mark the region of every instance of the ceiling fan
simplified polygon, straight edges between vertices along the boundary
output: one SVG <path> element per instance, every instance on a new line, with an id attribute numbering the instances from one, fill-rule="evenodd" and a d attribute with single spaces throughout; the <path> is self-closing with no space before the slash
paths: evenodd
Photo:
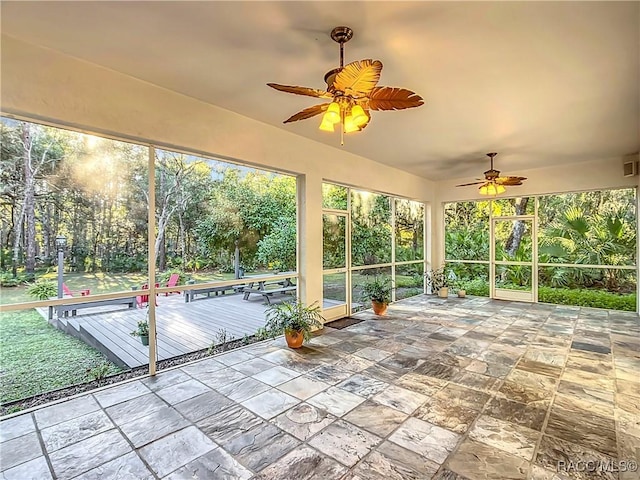
<path id="1" fill-rule="evenodd" d="M 284 85 L 269 83 L 267 85 L 277 90 L 289 93 L 327 99 L 332 101 L 309 107 L 295 114 L 282 123 L 288 123 L 311 118 L 324 112 L 323 118 L 319 128 L 324 131 L 334 132 L 334 126 L 340 124 L 341 144 L 344 144 L 344 134 L 363 130 L 370 121 L 370 110 L 397 110 L 423 106 L 423 99 L 412 91 L 402 88 L 381 86 L 377 86 L 383 65 L 379 60 L 364 59 L 344 65 L 344 44 L 353 37 L 353 30 L 345 25 L 332 29 L 331 38 L 340 45 L 340 66 L 326 73 L 324 79 L 327 84 L 327 90 L 322 90 L 305 87 Z"/>
<path id="2" fill-rule="evenodd" d="M 468 183 L 455 186 L 459 187 L 482 184 L 479 188 L 479 193 L 482 195 L 496 195 L 506 192 L 505 186 L 517 186 L 522 184 L 526 177 L 516 176 L 500 176 L 500 171 L 494 169 L 493 164 L 493 160 L 497 153 L 493 152 L 485 154 L 490 157 L 491 166 L 490 169 L 484 172 L 485 179 L 477 182 Z"/>

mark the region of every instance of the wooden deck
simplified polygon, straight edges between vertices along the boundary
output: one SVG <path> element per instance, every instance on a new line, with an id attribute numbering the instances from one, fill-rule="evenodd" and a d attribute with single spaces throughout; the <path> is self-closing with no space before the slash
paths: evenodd
<path id="1" fill-rule="evenodd" d="M 243 294 L 224 295 L 198 298 L 190 303 L 185 303 L 182 295 L 175 294 L 167 296 L 158 296 L 158 304 L 156 308 L 158 349 L 158 360 L 162 360 L 207 348 L 220 340 L 219 334 L 223 329 L 226 333 L 227 340 L 241 338 L 245 335 L 252 335 L 265 324 L 265 311 L 267 307 L 262 296 L 252 296 L 247 300 L 243 300 Z M 129 334 L 136 329 L 137 322 L 146 319 L 147 309 L 118 309 L 103 307 L 90 310 L 79 310 L 80 315 L 56 318 L 52 323 L 63 331 L 80 339 L 103 353 L 111 361 L 125 368 L 131 368 L 148 364 L 148 347 L 142 345 L 139 338 Z M 291 295 L 276 295 L 272 303 L 277 303 L 291 298 Z M 40 313 L 46 318 L 47 314 L 46 309 L 39 309 Z"/>

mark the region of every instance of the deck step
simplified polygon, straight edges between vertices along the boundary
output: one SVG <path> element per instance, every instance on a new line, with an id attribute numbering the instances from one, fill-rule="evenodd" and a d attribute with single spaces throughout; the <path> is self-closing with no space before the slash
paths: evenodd
<path id="1" fill-rule="evenodd" d="M 65 331 L 70 334 L 77 337 L 79 336 L 80 326 L 80 322 L 78 322 L 75 318 L 71 317 L 66 319 L 66 322 Z"/>
<path id="2" fill-rule="evenodd" d="M 91 325 L 83 325 L 80 330 L 84 341 L 101 352 L 112 362 L 124 368 L 134 368 L 148 363 L 148 357 L 145 358 L 144 355 L 140 355 L 138 351 L 134 349 L 126 349 L 118 343 L 109 338 L 101 329 Z"/>

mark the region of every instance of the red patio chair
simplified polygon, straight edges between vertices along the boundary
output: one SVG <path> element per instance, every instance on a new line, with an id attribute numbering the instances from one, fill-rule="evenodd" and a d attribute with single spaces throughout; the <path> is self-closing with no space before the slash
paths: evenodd
<path id="1" fill-rule="evenodd" d="M 90 289 L 82 289 L 73 291 L 69 289 L 67 285 L 63 282 L 63 295 L 72 296 L 77 296 L 77 294 L 80 294 L 80 296 L 86 296 L 90 295 Z"/>
<path id="2" fill-rule="evenodd" d="M 172 274 L 169 279 L 166 285 L 166 287 L 174 287 L 178 285 L 179 278 L 179 274 Z M 181 293 L 178 291 L 175 291 L 171 292 L 165 292 L 165 296 L 167 296 L 170 294 L 177 293 Z"/>
<path id="3" fill-rule="evenodd" d="M 136 297 L 136 301 L 138 308 L 143 308 L 145 305 L 149 303 L 149 296 L 148 294 L 144 294 Z M 148 284 L 144 284 L 141 288 L 143 290 L 148 289 Z M 155 286 L 157 288 L 159 287 L 159 283 L 156 283 Z M 156 299 L 155 305 L 158 306 L 157 301 Z"/>

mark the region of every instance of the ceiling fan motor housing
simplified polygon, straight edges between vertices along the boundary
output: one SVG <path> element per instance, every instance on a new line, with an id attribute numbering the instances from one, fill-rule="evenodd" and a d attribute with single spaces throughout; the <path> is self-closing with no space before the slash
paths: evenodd
<path id="1" fill-rule="evenodd" d="M 484 172 L 484 175 L 487 180 L 492 180 L 498 177 L 499 177 L 500 173 L 501 172 L 494 169 L 491 169 Z"/>

